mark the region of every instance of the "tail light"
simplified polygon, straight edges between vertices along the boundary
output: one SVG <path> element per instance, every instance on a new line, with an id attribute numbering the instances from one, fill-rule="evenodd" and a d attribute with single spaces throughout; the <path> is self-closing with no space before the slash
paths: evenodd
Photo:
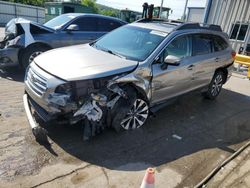
<path id="1" fill-rule="evenodd" d="M 237 52 L 233 51 L 231 53 L 232 58 L 235 59 L 236 55 L 236 53 Z"/>

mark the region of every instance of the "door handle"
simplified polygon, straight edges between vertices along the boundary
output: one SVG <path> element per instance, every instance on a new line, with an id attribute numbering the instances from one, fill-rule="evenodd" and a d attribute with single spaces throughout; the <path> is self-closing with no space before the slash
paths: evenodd
<path id="1" fill-rule="evenodd" d="M 194 65 L 192 65 L 194 64 L 190 65 L 186 68 L 189 70 L 193 70 Z"/>

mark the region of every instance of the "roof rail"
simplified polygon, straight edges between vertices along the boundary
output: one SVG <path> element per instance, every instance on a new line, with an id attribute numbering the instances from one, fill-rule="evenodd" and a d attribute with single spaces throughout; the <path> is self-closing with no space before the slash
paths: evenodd
<path id="1" fill-rule="evenodd" d="M 136 21 L 134 22 L 141 23 L 157 22 L 160 23 L 176 25 L 177 26 L 175 30 L 193 29 L 203 29 L 217 31 L 222 32 L 222 30 L 220 26 L 218 25 L 201 23 L 185 23 L 181 21 L 177 20 L 160 19 L 156 18 L 151 18 L 153 19 L 148 18 L 144 18 Z"/>
<path id="2" fill-rule="evenodd" d="M 166 22 L 168 21 L 163 19 L 159 19 L 151 18 L 153 19 L 147 18 L 144 18 L 140 19 L 134 22 L 144 23 L 149 22 Z"/>
<path id="3" fill-rule="evenodd" d="M 163 19 L 155 18 L 151 18 L 153 19 L 147 18 L 142 18 L 144 19 L 140 19 L 134 22 L 141 23 L 151 23 L 149 22 L 153 23 L 152 22 L 165 24 L 178 25 L 184 22 L 178 20 L 174 20 Z"/>
<path id="4" fill-rule="evenodd" d="M 183 21 L 175 20 L 165 19 L 155 18 L 149 19 L 151 18 L 144 18 L 140 19 L 134 22 L 144 22 L 142 23 L 147 22 L 156 22 L 171 23 L 183 23 Z"/>
<path id="5" fill-rule="evenodd" d="M 218 25 L 210 24 L 212 25 L 201 23 L 202 24 L 198 23 L 184 23 L 182 24 L 175 29 L 176 30 L 192 29 L 204 29 L 209 30 L 218 31 L 222 32 L 222 30 L 220 26 Z"/>

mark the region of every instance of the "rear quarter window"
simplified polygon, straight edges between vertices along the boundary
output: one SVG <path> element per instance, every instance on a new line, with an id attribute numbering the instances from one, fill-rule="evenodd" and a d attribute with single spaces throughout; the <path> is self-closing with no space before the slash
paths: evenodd
<path id="1" fill-rule="evenodd" d="M 107 32 L 111 31 L 121 26 L 122 24 L 119 22 L 115 20 L 103 18 L 99 18 L 98 21 L 97 25 L 98 29 L 98 31 L 102 31 Z"/>
<path id="2" fill-rule="evenodd" d="M 225 50 L 228 46 L 228 44 L 222 37 L 214 35 L 212 37 L 214 46 L 214 50 L 215 52 Z"/>

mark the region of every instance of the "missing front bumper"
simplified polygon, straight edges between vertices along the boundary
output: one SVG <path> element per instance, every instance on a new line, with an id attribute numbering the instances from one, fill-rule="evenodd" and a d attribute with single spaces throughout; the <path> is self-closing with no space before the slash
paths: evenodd
<path id="1" fill-rule="evenodd" d="M 46 144 L 48 143 L 47 132 L 44 128 L 40 127 L 35 120 L 32 115 L 31 109 L 28 101 L 28 96 L 29 95 L 25 94 L 23 96 L 23 101 L 26 114 L 29 124 L 32 129 L 32 132 L 35 137 L 37 141 L 38 142 L 42 144 Z"/>
<path id="2" fill-rule="evenodd" d="M 23 101 L 26 114 L 28 121 L 32 129 L 36 128 L 37 126 L 38 128 L 38 125 L 36 121 L 34 119 L 32 115 L 32 114 L 28 100 L 28 96 L 29 95 L 25 94 L 23 96 Z"/>

